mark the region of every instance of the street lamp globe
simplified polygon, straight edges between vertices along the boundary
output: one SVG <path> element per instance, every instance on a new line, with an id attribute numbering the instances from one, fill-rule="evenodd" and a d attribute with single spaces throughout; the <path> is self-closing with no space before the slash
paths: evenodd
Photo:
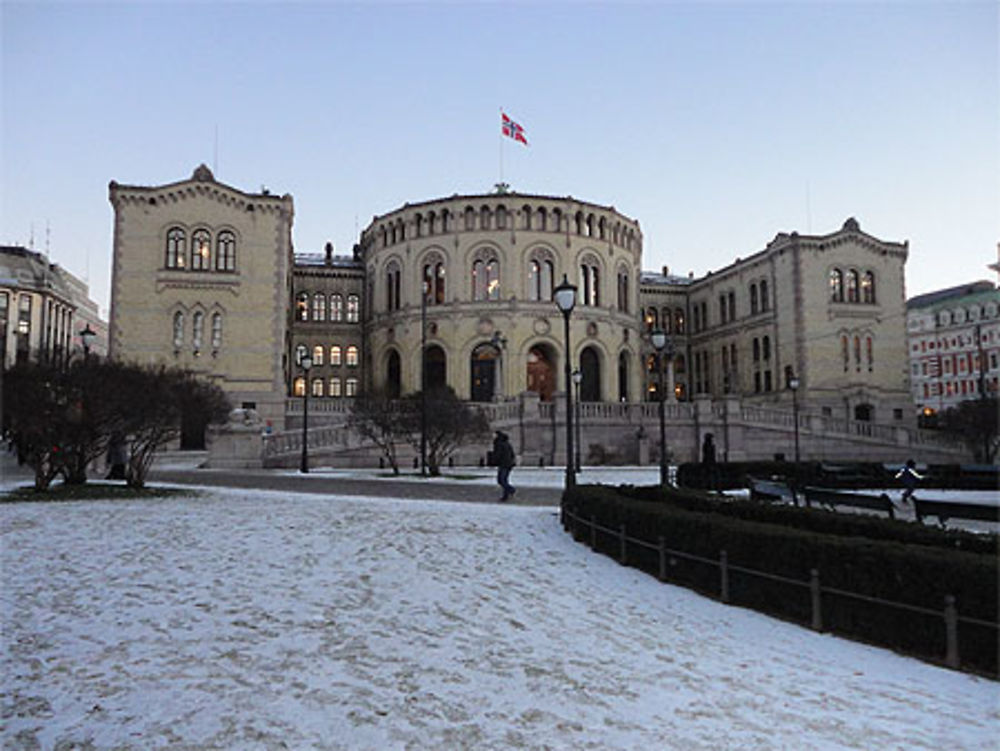
<path id="1" fill-rule="evenodd" d="M 557 306 L 566 317 L 573 311 L 576 301 L 576 295 L 577 287 L 568 281 L 568 277 L 564 274 L 563 280 L 553 291 L 553 297 Z"/>
<path id="2" fill-rule="evenodd" d="M 659 352 L 663 350 L 667 342 L 667 333 L 658 327 L 651 332 L 650 337 L 653 347 Z"/>
<path id="3" fill-rule="evenodd" d="M 793 391 L 797 391 L 800 385 L 800 381 L 798 377 L 793 376 L 789 379 L 788 384 L 789 388 Z"/>
<path id="4" fill-rule="evenodd" d="M 80 331 L 79 334 L 84 350 L 85 355 L 89 354 L 92 345 L 97 336 L 96 332 L 92 330 L 88 322 L 83 330 Z"/>

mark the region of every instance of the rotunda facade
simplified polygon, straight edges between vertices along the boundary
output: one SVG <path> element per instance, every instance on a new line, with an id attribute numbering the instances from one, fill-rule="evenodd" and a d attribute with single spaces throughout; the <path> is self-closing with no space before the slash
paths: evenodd
<path id="1" fill-rule="evenodd" d="M 583 401 L 638 401 L 642 399 L 638 282 L 643 238 L 638 223 L 610 208 L 575 199 L 510 193 L 456 196 L 409 205 L 375 218 L 362 233 L 359 250 L 366 267 L 366 384 L 394 396 L 442 385 L 451 386 L 460 398 L 483 402 L 533 391 L 544 402 L 565 389 L 565 320 L 553 301 L 553 289 L 565 279 L 577 286 L 576 305 L 570 317 L 570 368 L 580 370 L 579 395 Z M 425 352 L 425 366 L 421 369 L 421 350 Z"/>

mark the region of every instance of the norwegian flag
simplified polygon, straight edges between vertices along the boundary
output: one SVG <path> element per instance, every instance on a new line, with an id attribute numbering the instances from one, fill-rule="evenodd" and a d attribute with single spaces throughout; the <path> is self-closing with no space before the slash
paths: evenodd
<path id="1" fill-rule="evenodd" d="M 502 112 L 502 134 L 528 146 L 528 143 L 524 134 L 524 130 L 522 126 L 514 121 Z"/>

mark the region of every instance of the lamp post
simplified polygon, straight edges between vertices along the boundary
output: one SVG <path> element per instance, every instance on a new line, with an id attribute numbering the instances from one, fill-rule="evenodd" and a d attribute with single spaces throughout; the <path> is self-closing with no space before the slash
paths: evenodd
<path id="1" fill-rule="evenodd" d="M 84 358 L 85 362 L 89 360 L 90 349 L 93 342 L 97 335 L 91 328 L 88 322 L 83 330 L 79 331 L 79 335 L 84 349 Z"/>
<path id="2" fill-rule="evenodd" d="M 553 298 L 564 318 L 565 345 L 564 362 L 564 367 L 566 398 L 566 464 L 565 487 L 569 489 L 575 486 L 575 473 L 573 455 L 573 411 L 572 396 L 570 332 L 569 322 L 576 300 L 577 287 L 569 282 L 565 273 L 563 280 L 553 291 Z"/>
<path id="3" fill-rule="evenodd" d="M 801 382 L 797 376 L 793 375 L 788 379 L 788 387 L 792 390 L 793 404 L 794 440 L 794 456 L 796 464 L 800 461 L 799 432 L 797 392 Z"/>
<path id="4" fill-rule="evenodd" d="M 650 335 L 653 346 L 657 353 L 658 371 L 658 411 L 660 438 L 660 483 L 663 487 L 668 484 L 668 469 L 667 450 L 665 430 L 665 422 L 663 366 L 664 359 L 672 357 L 674 349 L 673 343 L 662 329 L 656 328 Z"/>
<path id="5" fill-rule="evenodd" d="M 427 323 L 427 298 L 431 287 L 429 279 L 425 278 L 422 283 L 421 308 L 421 337 L 420 360 L 421 427 L 420 448 L 420 474 L 425 477 L 427 473 L 426 466 L 427 444 L 427 413 L 426 392 L 427 386 L 426 379 L 426 345 Z"/>
<path id="6" fill-rule="evenodd" d="M 575 387 L 576 409 L 575 415 L 576 425 L 576 433 L 575 442 L 576 446 L 575 459 L 576 472 L 582 471 L 581 452 L 582 438 L 581 440 L 580 399 L 580 387 L 583 379 L 583 375 L 579 368 L 573 370 L 572 375 L 572 380 Z"/>
<path id="7" fill-rule="evenodd" d="M 311 356 L 307 353 L 300 359 L 300 366 L 304 372 L 304 391 L 303 414 L 302 449 L 300 468 L 300 473 L 308 473 L 308 447 L 307 442 L 308 420 L 308 405 L 310 385 L 309 380 L 309 372 L 313 364 Z"/>

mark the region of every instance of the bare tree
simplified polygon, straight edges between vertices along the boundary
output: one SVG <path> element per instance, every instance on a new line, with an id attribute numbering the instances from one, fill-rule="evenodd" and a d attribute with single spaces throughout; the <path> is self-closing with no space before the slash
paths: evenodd
<path id="1" fill-rule="evenodd" d="M 965 401 L 939 414 L 939 425 L 942 432 L 963 442 L 973 455 L 976 461 L 988 464 L 993 462 L 1000 447 L 1000 435 L 998 435 L 998 423 L 1000 419 L 998 415 L 998 399 L 994 397 Z"/>
<path id="2" fill-rule="evenodd" d="M 402 427 L 402 414 L 399 401 L 390 399 L 384 391 L 374 391 L 355 398 L 348 420 L 348 426 L 358 433 L 361 437 L 374 443 L 381 451 L 383 456 L 396 476 L 400 473 L 398 463 L 396 443 L 405 436 Z"/>
<path id="3" fill-rule="evenodd" d="M 404 426 L 407 439 L 416 450 L 420 450 L 422 435 L 426 435 L 427 459 L 427 469 L 431 476 L 438 476 L 442 466 L 461 444 L 489 438 L 489 423 L 482 411 L 459 399 L 451 388 L 445 387 L 426 391 L 426 402 L 422 401 L 420 391 L 405 398 Z"/>

